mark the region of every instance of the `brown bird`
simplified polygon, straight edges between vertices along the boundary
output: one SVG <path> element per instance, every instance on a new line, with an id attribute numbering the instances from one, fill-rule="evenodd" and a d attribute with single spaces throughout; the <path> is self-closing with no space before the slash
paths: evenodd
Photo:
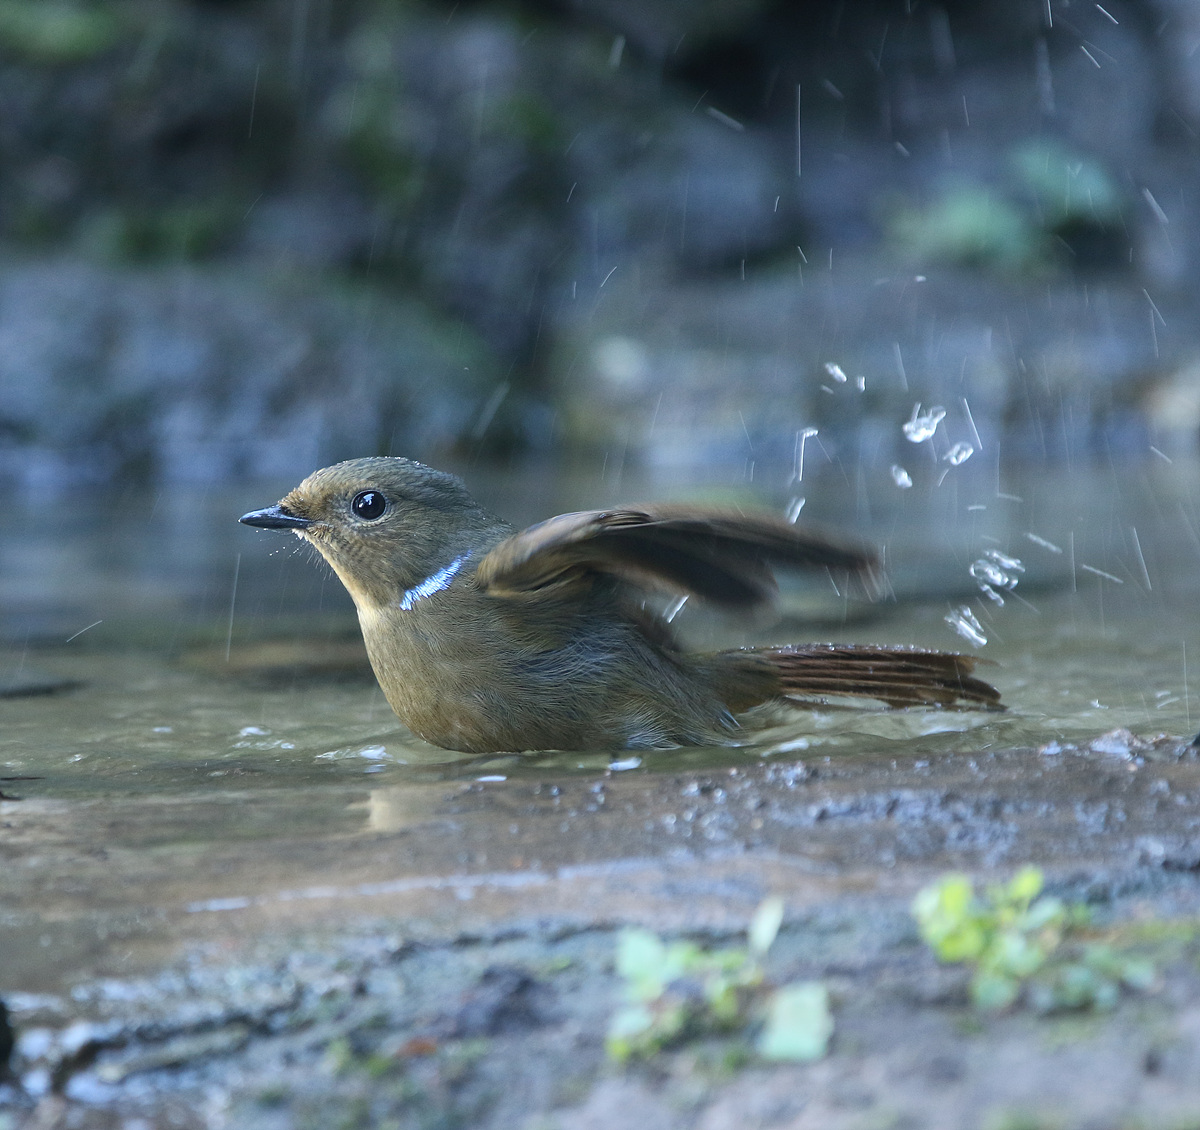
<path id="1" fill-rule="evenodd" d="M 833 696 L 878 699 L 892 706 L 998 707 L 999 692 L 972 675 L 973 657 L 895 647 L 817 644 L 690 653 L 678 646 L 667 620 L 646 609 L 646 591 L 654 589 L 695 596 L 727 608 L 746 609 L 769 601 L 777 590 L 770 564 L 839 570 L 873 582 L 879 559 L 871 549 L 768 516 L 660 504 L 559 515 L 520 532 L 479 505 L 455 476 L 403 458 L 362 458 L 316 471 L 274 506 L 242 516 L 243 524 L 292 531 L 311 542 L 336 572 L 354 600 L 371 664 L 392 709 L 411 730 L 436 746 L 473 752 L 537 749 L 644 749 L 730 742 L 740 726 L 736 716 L 762 704 L 789 700 L 812 704 Z"/>

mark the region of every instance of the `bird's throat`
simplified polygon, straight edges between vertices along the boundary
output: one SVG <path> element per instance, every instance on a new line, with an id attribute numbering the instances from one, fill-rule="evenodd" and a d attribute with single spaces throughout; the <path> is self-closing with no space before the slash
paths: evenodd
<path id="1" fill-rule="evenodd" d="M 455 558 L 446 566 L 427 577 L 416 585 L 404 591 L 396 602 L 398 607 L 404 611 L 409 611 L 420 601 L 448 587 L 454 577 L 472 554 L 469 550 Z"/>

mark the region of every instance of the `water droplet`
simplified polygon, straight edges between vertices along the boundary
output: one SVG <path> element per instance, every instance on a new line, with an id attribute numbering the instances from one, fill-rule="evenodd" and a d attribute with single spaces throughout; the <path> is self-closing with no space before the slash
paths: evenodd
<path id="1" fill-rule="evenodd" d="M 943 458 L 953 466 L 960 465 L 969 459 L 974 453 L 974 448 L 971 444 L 964 442 L 959 442 L 954 445 L 946 454 Z"/>
<path id="2" fill-rule="evenodd" d="M 1024 536 L 1029 540 L 1055 554 L 1063 554 L 1062 548 L 1055 544 L 1031 532 L 1026 532 Z"/>
<path id="3" fill-rule="evenodd" d="M 686 604 L 689 598 L 685 595 L 678 598 L 667 607 L 664 613 L 664 619 L 669 623 L 673 621 Z"/>
<path id="4" fill-rule="evenodd" d="M 848 378 L 846 374 L 838 364 L 830 362 L 826 362 L 824 367 L 829 376 L 840 383 L 846 383 Z"/>
<path id="5" fill-rule="evenodd" d="M 976 646 L 985 646 L 988 641 L 979 622 L 968 605 L 961 605 L 943 618 L 956 633 Z"/>
<path id="6" fill-rule="evenodd" d="M 995 595 L 988 592 L 989 586 L 1010 591 L 1015 588 L 1019 580 L 1018 574 L 1025 572 L 1024 567 L 1020 560 L 1006 555 L 994 549 L 989 549 L 969 567 L 970 574 L 977 582 L 986 595 L 995 601 Z"/>
<path id="7" fill-rule="evenodd" d="M 902 489 L 910 489 L 913 485 L 913 481 L 910 475 L 903 467 L 898 464 L 893 464 L 890 469 L 891 476 L 896 486 Z"/>
<path id="8" fill-rule="evenodd" d="M 939 424 L 946 416 L 945 408 L 938 406 L 930 408 L 926 414 L 921 414 L 921 403 L 917 402 L 914 407 L 912 417 L 902 427 L 904 434 L 909 441 L 915 443 L 920 443 L 930 439 L 936 431 Z"/>
<path id="9" fill-rule="evenodd" d="M 987 549 L 985 556 L 1003 568 L 1010 571 L 1021 572 L 1026 571 L 1020 559 L 1008 556 L 995 549 Z"/>
<path id="10" fill-rule="evenodd" d="M 981 558 L 972 563 L 969 569 L 970 574 L 976 581 L 1005 588 L 1011 587 L 1015 582 L 1000 567 L 984 558 Z"/>

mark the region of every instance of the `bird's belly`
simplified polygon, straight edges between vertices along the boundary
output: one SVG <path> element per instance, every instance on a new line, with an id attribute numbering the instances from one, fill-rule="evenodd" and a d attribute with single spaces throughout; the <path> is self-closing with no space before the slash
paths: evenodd
<path id="1" fill-rule="evenodd" d="M 420 625 L 406 622 L 402 646 L 395 631 L 382 631 L 366 617 L 361 620 L 372 666 L 392 709 L 412 731 L 435 745 L 472 752 L 556 749 L 653 748 L 697 741 L 716 734 L 721 703 L 698 701 L 677 684 L 679 672 L 664 668 L 659 658 L 619 635 L 609 639 L 594 633 L 545 649 L 531 648 L 521 640 L 481 631 L 479 625 L 463 636 L 422 632 Z"/>
<path id="2" fill-rule="evenodd" d="M 579 715 L 571 728 L 568 701 L 591 698 L 592 682 L 572 688 L 566 668 L 559 679 L 552 663 L 539 672 L 527 672 L 521 651 L 508 642 L 477 630 L 461 636 L 440 631 L 432 634 L 406 622 L 402 639 L 364 617 L 362 623 L 368 654 L 379 683 L 397 716 L 416 734 L 436 745 L 473 752 L 560 747 L 569 729 L 579 730 Z"/>

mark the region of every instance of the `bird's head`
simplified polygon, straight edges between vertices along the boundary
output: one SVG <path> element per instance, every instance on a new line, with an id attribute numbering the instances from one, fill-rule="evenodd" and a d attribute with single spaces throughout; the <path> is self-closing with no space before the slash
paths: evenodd
<path id="1" fill-rule="evenodd" d="M 312 544 L 332 566 L 358 605 L 383 605 L 445 566 L 456 556 L 477 547 L 482 534 L 502 524 L 478 505 L 457 477 L 400 457 L 374 457 L 346 461 L 314 472 L 275 505 L 241 516 L 241 523 L 271 529 L 289 529 Z"/>

